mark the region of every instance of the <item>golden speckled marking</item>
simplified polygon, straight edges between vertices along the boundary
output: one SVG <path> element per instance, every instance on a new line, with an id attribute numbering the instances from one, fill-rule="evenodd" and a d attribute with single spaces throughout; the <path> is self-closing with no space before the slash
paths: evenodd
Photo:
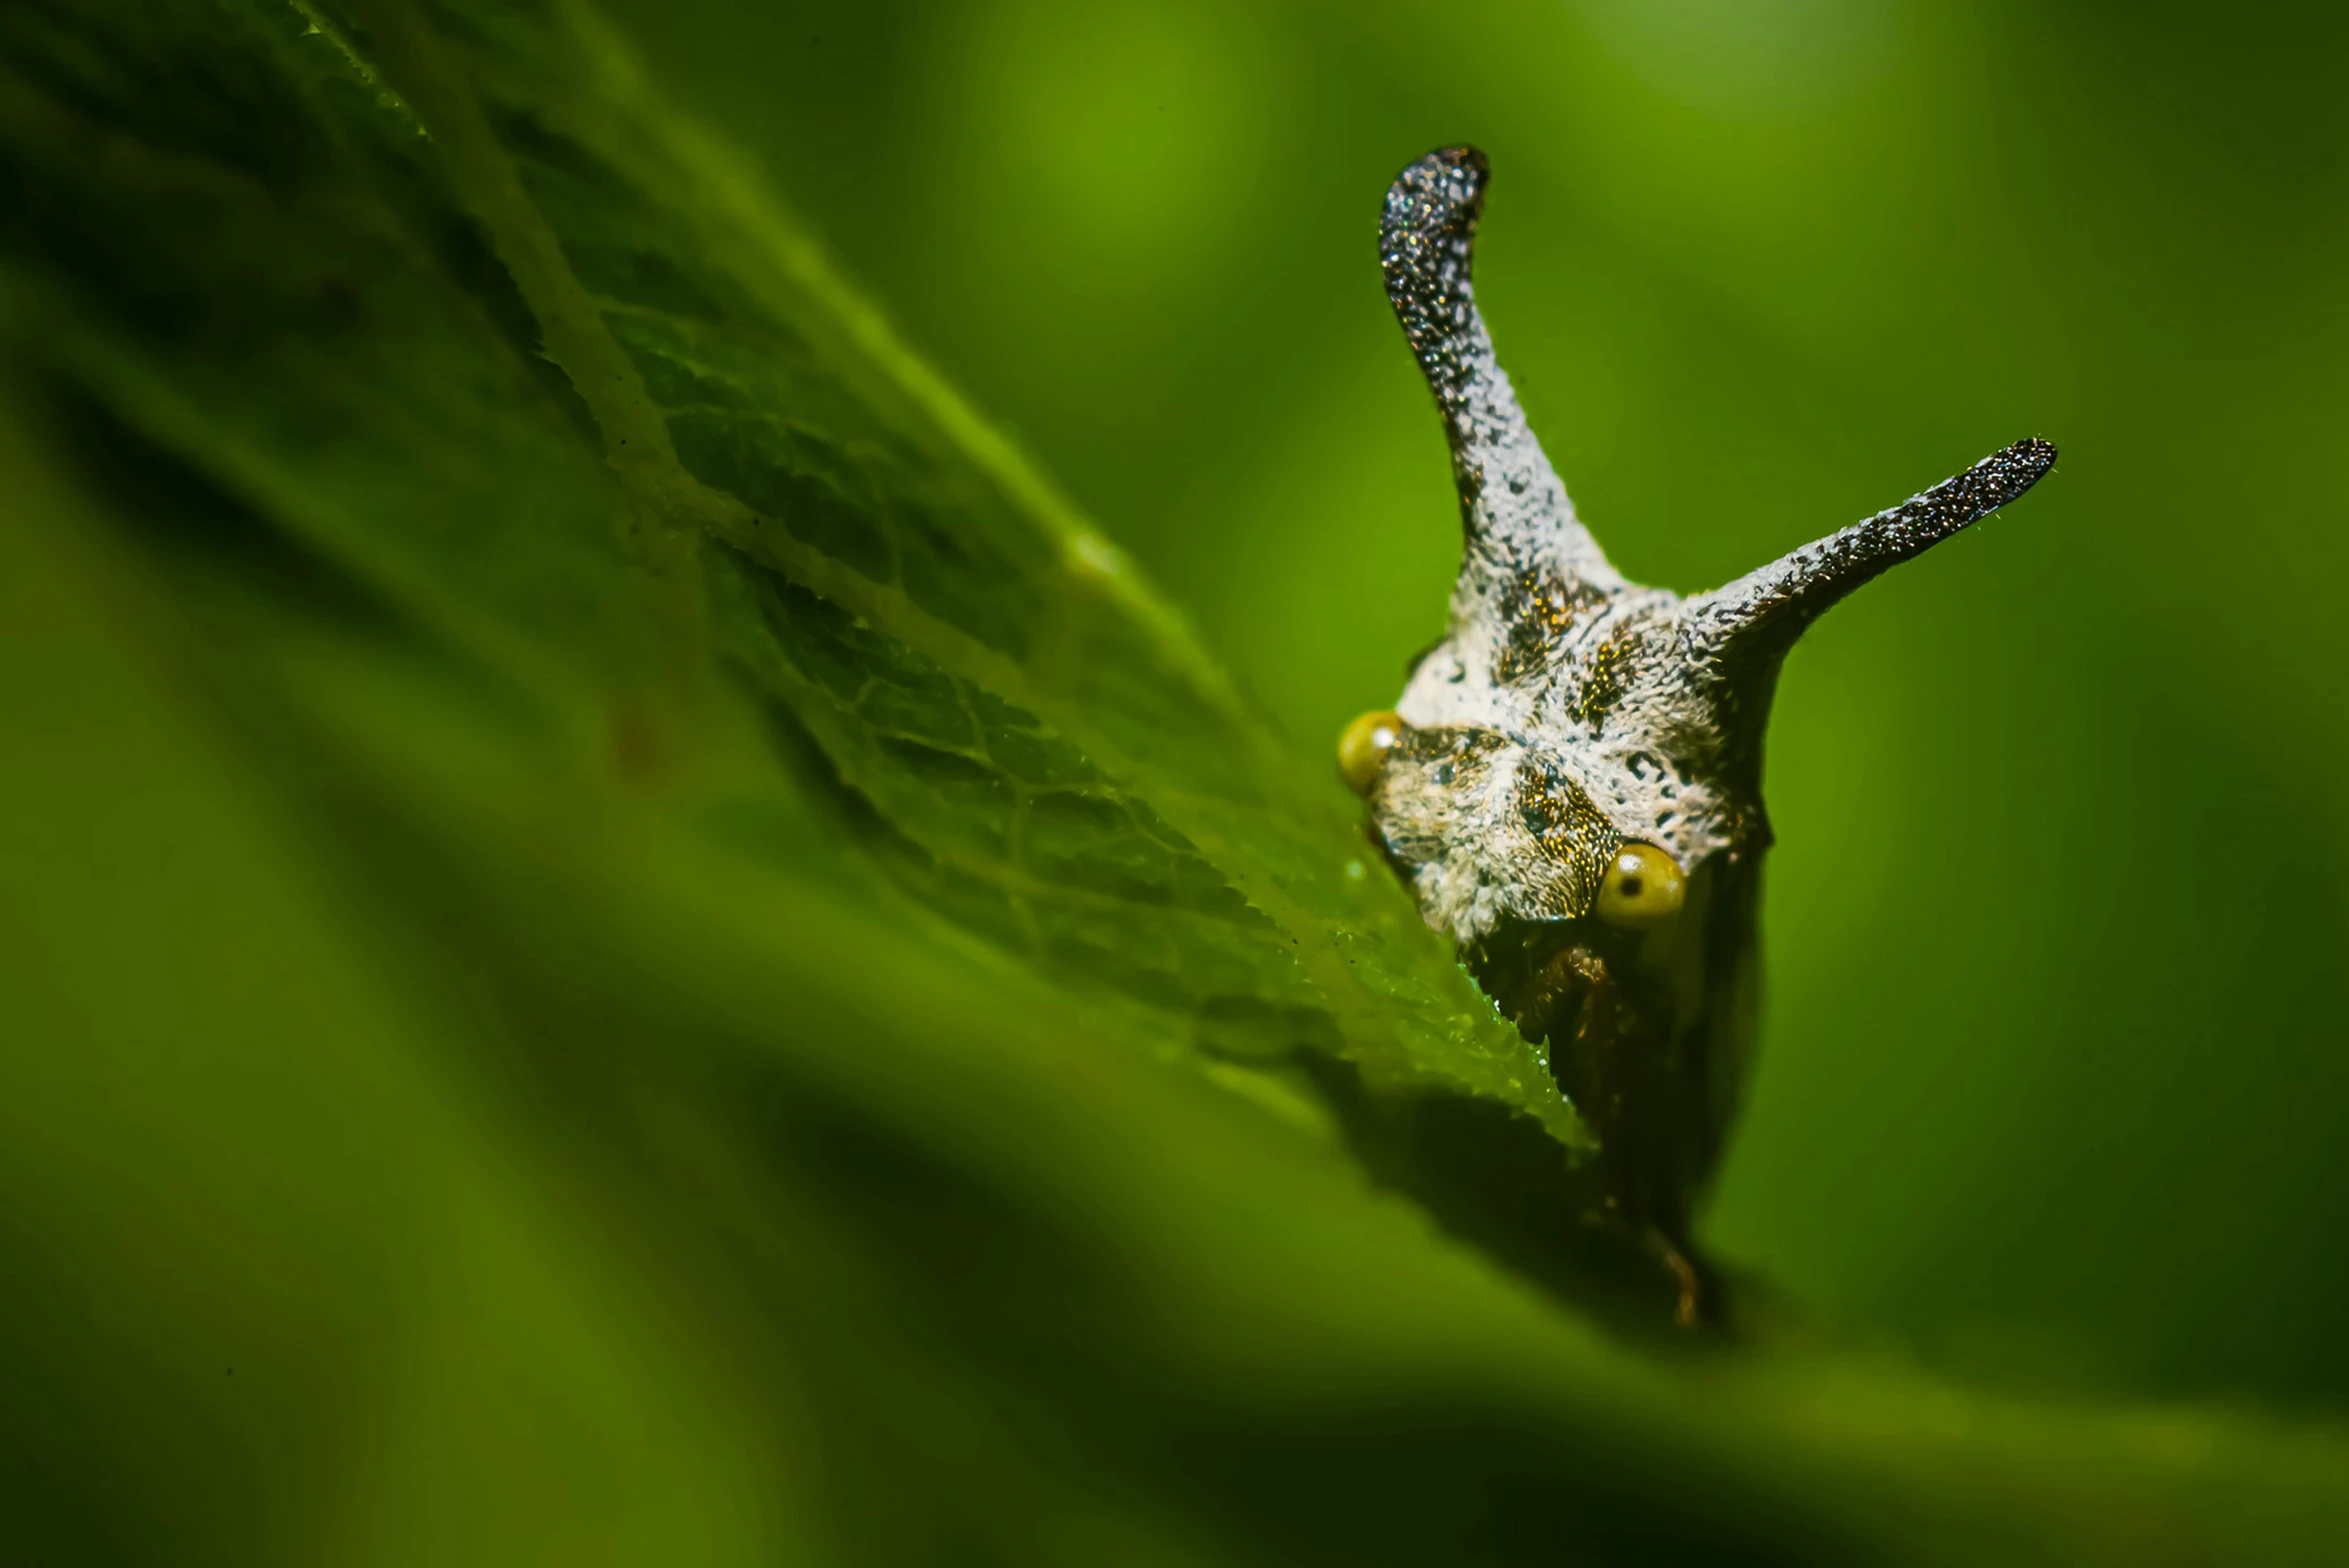
<path id="1" fill-rule="evenodd" d="M 1494 662 L 1493 679 L 1507 685 L 1549 673 L 1561 646 L 1573 628 L 1604 603 L 1605 596 L 1585 585 L 1569 585 L 1554 569 L 1534 568 L 1517 572 L 1504 587 L 1499 610 L 1505 629 L 1502 647 Z"/>
<path id="2" fill-rule="evenodd" d="M 1629 621 L 1616 626 L 1579 665 L 1580 683 L 1565 712 L 1574 721 L 1597 729 L 1623 696 L 1628 666 L 1640 641 L 1639 629 Z"/>
<path id="3" fill-rule="evenodd" d="M 1553 762 L 1530 757 L 1520 762 L 1511 804 L 1535 856 L 1544 863 L 1540 872 L 1528 865 L 1527 882 L 1541 886 L 1540 911 L 1547 919 L 1573 919 L 1591 910 L 1621 839 L 1579 784 Z"/>

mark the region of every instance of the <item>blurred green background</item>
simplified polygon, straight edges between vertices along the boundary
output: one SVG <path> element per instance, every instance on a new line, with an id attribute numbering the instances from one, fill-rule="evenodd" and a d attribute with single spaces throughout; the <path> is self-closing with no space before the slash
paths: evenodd
<path id="1" fill-rule="evenodd" d="M 2341 1019 L 2349 711 L 2340 696 L 2349 386 L 2349 25 L 2329 6 L 1860 4 L 1860 0 L 1552 0 L 1438 5 L 1036 0 L 808 7 L 635 0 L 617 8 L 665 84 L 761 162 L 898 324 L 1154 572 L 1300 744 L 1317 751 L 1350 713 L 1393 700 L 1404 659 L 1437 632 L 1457 543 L 1441 437 L 1377 284 L 1373 219 L 1391 173 L 1435 144 L 1473 139 L 1497 169 L 1478 276 L 1502 354 L 1585 517 L 1626 572 L 1686 590 L 1706 586 L 1898 499 L 2025 433 L 2054 438 L 2064 460 L 2029 502 L 1839 608 L 1790 662 L 1774 728 L 1767 1032 L 1748 1111 L 1709 1222 L 1721 1251 L 1838 1316 L 1951 1364 L 2043 1386 L 2251 1394 L 2292 1405 L 2348 1399 L 2348 1062 Z"/>

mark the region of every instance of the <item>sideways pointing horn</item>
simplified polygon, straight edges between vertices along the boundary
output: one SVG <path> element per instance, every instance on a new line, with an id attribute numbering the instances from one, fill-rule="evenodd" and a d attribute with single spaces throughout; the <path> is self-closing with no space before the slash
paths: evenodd
<path id="1" fill-rule="evenodd" d="M 1913 557 L 2024 494 L 2053 466 L 2057 453 L 2051 443 L 2035 438 L 2015 443 L 1902 504 L 1802 548 L 1719 589 L 1688 601 L 1690 618 L 1699 640 L 1725 651 L 1751 649 L 1764 655 L 1783 652 L 1816 617 L 1853 590 L 1894 565 Z"/>

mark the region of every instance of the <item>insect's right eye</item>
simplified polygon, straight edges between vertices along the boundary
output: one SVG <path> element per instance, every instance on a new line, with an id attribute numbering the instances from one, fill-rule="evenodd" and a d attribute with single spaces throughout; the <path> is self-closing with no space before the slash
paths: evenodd
<path id="1" fill-rule="evenodd" d="M 1610 861 L 1597 898 L 1597 913 L 1610 924 L 1640 930 L 1665 923 L 1678 914 L 1686 898 L 1685 876 L 1678 862 L 1660 848 L 1641 842 L 1625 842 Z"/>
<path id="2" fill-rule="evenodd" d="M 1405 727 L 1399 716 L 1391 710 L 1376 710 L 1360 715 L 1347 726 L 1339 738 L 1337 752 L 1340 771 L 1349 787 L 1359 794 L 1367 795 L 1375 784 L 1387 755 L 1400 739 Z"/>

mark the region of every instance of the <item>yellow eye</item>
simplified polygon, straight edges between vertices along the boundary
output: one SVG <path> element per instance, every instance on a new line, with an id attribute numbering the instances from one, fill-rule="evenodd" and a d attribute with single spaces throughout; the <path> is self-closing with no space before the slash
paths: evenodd
<path id="1" fill-rule="evenodd" d="M 1611 859 L 1597 898 L 1597 913 L 1609 923 L 1638 930 L 1659 925 L 1679 914 L 1685 899 L 1685 877 L 1679 864 L 1666 852 L 1646 843 L 1626 842 Z"/>
<path id="2" fill-rule="evenodd" d="M 1359 794 L 1368 794 L 1376 782 L 1388 752 L 1397 744 L 1405 728 L 1402 720 L 1392 711 L 1379 710 L 1361 714 L 1347 726 L 1340 736 L 1337 751 L 1340 771 L 1348 786 Z"/>

